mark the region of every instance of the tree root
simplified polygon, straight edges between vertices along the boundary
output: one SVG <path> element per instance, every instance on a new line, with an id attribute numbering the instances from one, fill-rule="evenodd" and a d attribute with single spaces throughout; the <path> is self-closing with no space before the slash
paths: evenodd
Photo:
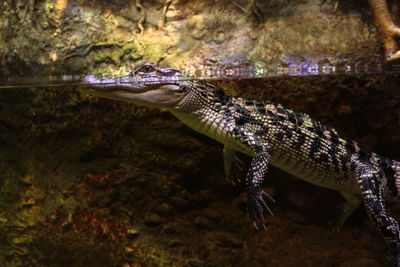
<path id="1" fill-rule="evenodd" d="M 168 9 L 171 4 L 173 0 L 166 0 L 164 3 L 163 9 L 163 13 L 161 19 L 160 19 L 158 27 L 161 29 L 165 27 L 166 21 L 166 14 L 168 10 Z"/>
<path id="2" fill-rule="evenodd" d="M 142 4 L 141 5 L 141 0 L 136 0 L 135 4 L 136 8 L 140 11 L 141 15 L 141 16 L 138 22 L 139 33 L 143 33 L 144 32 L 144 28 L 143 23 L 145 22 L 146 18 L 146 11 Z"/>
<path id="3" fill-rule="evenodd" d="M 369 3 L 373 11 L 374 16 L 376 25 L 381 35 L 385 51 L 386 60 L 391 61 L 396 59 L 400 59 L 400 48 L 399 44 L 400 32 L 400 28 L 395 25 L 393 21 L 389 12 L 388 7 L 386 0 L 369 0 Z"/>

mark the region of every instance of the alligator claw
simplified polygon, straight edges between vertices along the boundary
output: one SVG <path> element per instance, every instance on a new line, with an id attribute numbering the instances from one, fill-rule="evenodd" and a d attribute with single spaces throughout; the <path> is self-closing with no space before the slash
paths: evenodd
<path id="1" fill-rule="evenodd" d="M 274 215 L 273 213 L 264 200 L 265 199 L 260 199 L 260 203 L 261 203 L 263 209 L 268 211 L 269 214 Z"/>
<path id="2" fill-rule="evenodd" d="M 256 230 L 258 231 L 259 229 L 257 225 L 257 222 L 255 221 L 253 221 L 253 225 Z"/>
<path id="3" fill-rule="evenodd" d="M 228 182 L 230 181 L 233 185 L 236 185 L 242 183 L 243 180 L 242 179 L 243 177 L 239 174 L 233 173 L 235 174 L 233 174 L 230 176 L 228 176 L 226 177 Z"/>
<path id="4" fill-rule="evenodd" d="M 253 221 L 253 225 L 257 231 L 258 229 L 259 231 L 258 223 L 256 222 L 260 222 L 260 226 L 261 224 L 264 229 L 267 229 L 265 218 L 266 215 L 271 214 L 269 215 L 274 215 L 272 211 L 268 206 L 265 200 L 269 200 L 274 203 L 276 201 L 273 198 L 263 191 L 262 191 L 253 199 L 249 199 L 249 204 L 248 209 L 249 215 Z"/>
<path id="5" fill-rule="evenodd" d="M 236 154 L 234 158 L 234 163 L 236 167 L 237 168 L 241 171 L 244 171 L 245 169 L 245 165 L 244 161 L 240 159 Z"/>
<path id="6" fill-rule="evenodd" d="M 256 230 L 259 231 L 260 229 L 258 226 L 256 221 L 253 221 L 253 225 Z M 262 226 L 264 230 L 267 230 L 267 227 L 265 223 L 263 223 Z"/>
<path id="7" fill-rule="evenodd" d="M 263 197 L 267 198 L 269 200 L 274 203 L 276 202 L 270 195 L 263 191 L 261 193 Z"/>

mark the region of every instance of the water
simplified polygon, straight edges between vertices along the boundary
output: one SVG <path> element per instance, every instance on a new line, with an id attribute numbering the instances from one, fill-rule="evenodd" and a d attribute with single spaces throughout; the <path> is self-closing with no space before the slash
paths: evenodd
<path id="1" fill-rule="evenodd" d="M 301 247 L 288 250 L 284 242 L 300 242 L 319 250 L 327 249 L 326 238 L 330 240 L 329 250 L 336 254 L 344 249 L 382 261 L 385 257 L 381 252 L 382 240 L 372 227 L 365 230 L 366 216 L 360 211 L 359 219 L 350 222 L 340 235 L 332 233 L 327 226 L 331 210 L 343 200 L 335 192 L 314 187 L 294 179 L 272 167 L 266 182 L 266 189 L 278 201 L 272 208 L 276 216 L 268 218 L 269 230 L 264 233 L 255 233 L 244 211 L 244 183 L 234 186 L 225 182 L 221 154 L 222 146 L 193 132 L 166 112 L 141 108 L 130 104 L 96 98 L 88 98 L 69 86 L 65 89 L 51 87 L 46 89 L 13 88 L 0 91 L 1 111 L 1 155 L 0 233 L 2 254 L 6 263 L 12 257 L 14 265 L 61 266 L 72 260 L 76 265 L 108 266 L 135 262 L 143 264 L 185 264 L 189 261 L 205 261 L 230 262 L 227 252 L 231 255 L 246 253 L 246 242 L 251 242 L 252 246 L 273 246 L 277 251 L 260 249 L 256 254 L 271 259 L 290 259 L 300 253 L 307 253 L 309 258 L 318 257 L 312 252 L 307 252 Z M 271 79 L 221 80 L 215 82 L 231 93 L 271 100 L 304 111 L 325 122 L 377 152 L 395 158 L 400 152 L 394 144 L 398 144 L 398 118 L 394 112 L 398 103 L 399 75 L 387 75 L 280 77 Z M 368 244 L 376 241 L 377 247 L 363 249 L 364 243 L 354 235 L 361 232 Z M 281 255 L 280 250 L 287 251 L 287 256 Z M 352 257 L 342 256 L 341 261 Z M 248 164 L 250 159 L 241 157 Z"/>
<path id="2" fill-rule="evenodd" d="M 264 62 L 257 62 L 253 65 L 249 63 L 236 63 L 221 65 L 215 64 L 200 65 L 187 69 L 178 69 L 189 76 L 181 77 L 165 77 L 155 80 L 150 80 L 137 77 L 124 77 L 116 80 L 119 84 L 130 83 L 155 83 L 173 79 L 176 80 L 192 80 L 196 79 L 208 81 L 219 80 L 258 79 L 290 76 L 349 75 L 381 74 L 396 73 L 400 72 L 400 63 L 360 62 L 353 63 L 346 60 L 343 60 L 332 64 L 327 61 L 317 64 L 310 63 L 298 64 L 283 64 L 286 66 L 274 67 L 269 66 Z M 90 75 L 79 75 L 55 75 L 47 76 L 43 75 L 21 76 L 8 76 L 0 80 L 0 89 L 11 88 L 36 87 L 36 88 L 45 87 L 61 87 L 80 86 L 85 85 L 85 77 L 90 77 Z M 108 80 L 105 76 L 100 84 L 109 84 L 115 82 L 115 80 Z"/>

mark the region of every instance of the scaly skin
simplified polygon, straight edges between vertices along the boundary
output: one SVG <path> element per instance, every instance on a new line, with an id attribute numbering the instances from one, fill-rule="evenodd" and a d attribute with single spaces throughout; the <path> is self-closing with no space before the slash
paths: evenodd
<path id="1" fill-rule="evenodd" d="M 92 85 L 89 92 L 96 95 L 152 107 L 165 108 L 181 121 L 193 129 L 224 144 L 225 171 L 227 175 L 231 175 L 233 167 L 238 164 L 234 153 L 239 152 L 249 155 L 253 158 L 246 180 L 246 187 L 248 195 L 248 212 L 256 228 L 260 226 L 265 227 L 265 214 L 272 213 L 267 204 L 272 198 L 262 190 L 262 185 L 270 164 L 282 169 L 299 178 L 314 184 L 339 191 L 346 198 L 348 205 L 343 215 L 338 219 L 338 226 L 342 225 L 351 213 L 363 202 L 370 218 L 383 234 L 389 249 L 389 259 L 392 266 L 399 266 L 400 254 L 400 233 L 398 223 L 385 210 L 385 198 L 397 199 L 400 186 L 400 162 L 388 159 L 362 149 L 357 143 L 339 135 L 335 129 L 323 125 L 306 114 L 267 101 L 251 100 L 229 97 L 222 90 L 202 81 L 188 79 L 186 75 L 175 69 L 158 67 L 151 63 L 140 63 L 129 76 L 119 78 L 99 79 L 93 76 L 86 76 L 86 82 Z M 139 84 L 136 80 L 143 80 Z"/>

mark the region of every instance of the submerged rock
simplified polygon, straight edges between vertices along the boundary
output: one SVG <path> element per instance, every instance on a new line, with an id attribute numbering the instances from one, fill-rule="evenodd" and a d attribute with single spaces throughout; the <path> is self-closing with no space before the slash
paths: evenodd
<path id="1" fill-rule="evenodd" d="M 139 230 L 135 228 L 128 228 L 127 231 L 126 237 L 130 239 L 136 239 L 139 235 Z"/>
<path id="2" fill-rule="evenodd" d="M 371 267 L 381 267 L 385 266 L 383 265 L 374 259 L 368 258 L 360 258 L 351 260 L 341 263 L 338 267 L 352 267 L 356 266 Z"/>
<path id="3" fill-rule="evenodd" d="M 161 224 L 163 220 L 164 219 L 157 214 L 153 213 L 147 213 L 144 217 L 144 223 L 148 226 L 152 227 L 157 226 Z"/>

